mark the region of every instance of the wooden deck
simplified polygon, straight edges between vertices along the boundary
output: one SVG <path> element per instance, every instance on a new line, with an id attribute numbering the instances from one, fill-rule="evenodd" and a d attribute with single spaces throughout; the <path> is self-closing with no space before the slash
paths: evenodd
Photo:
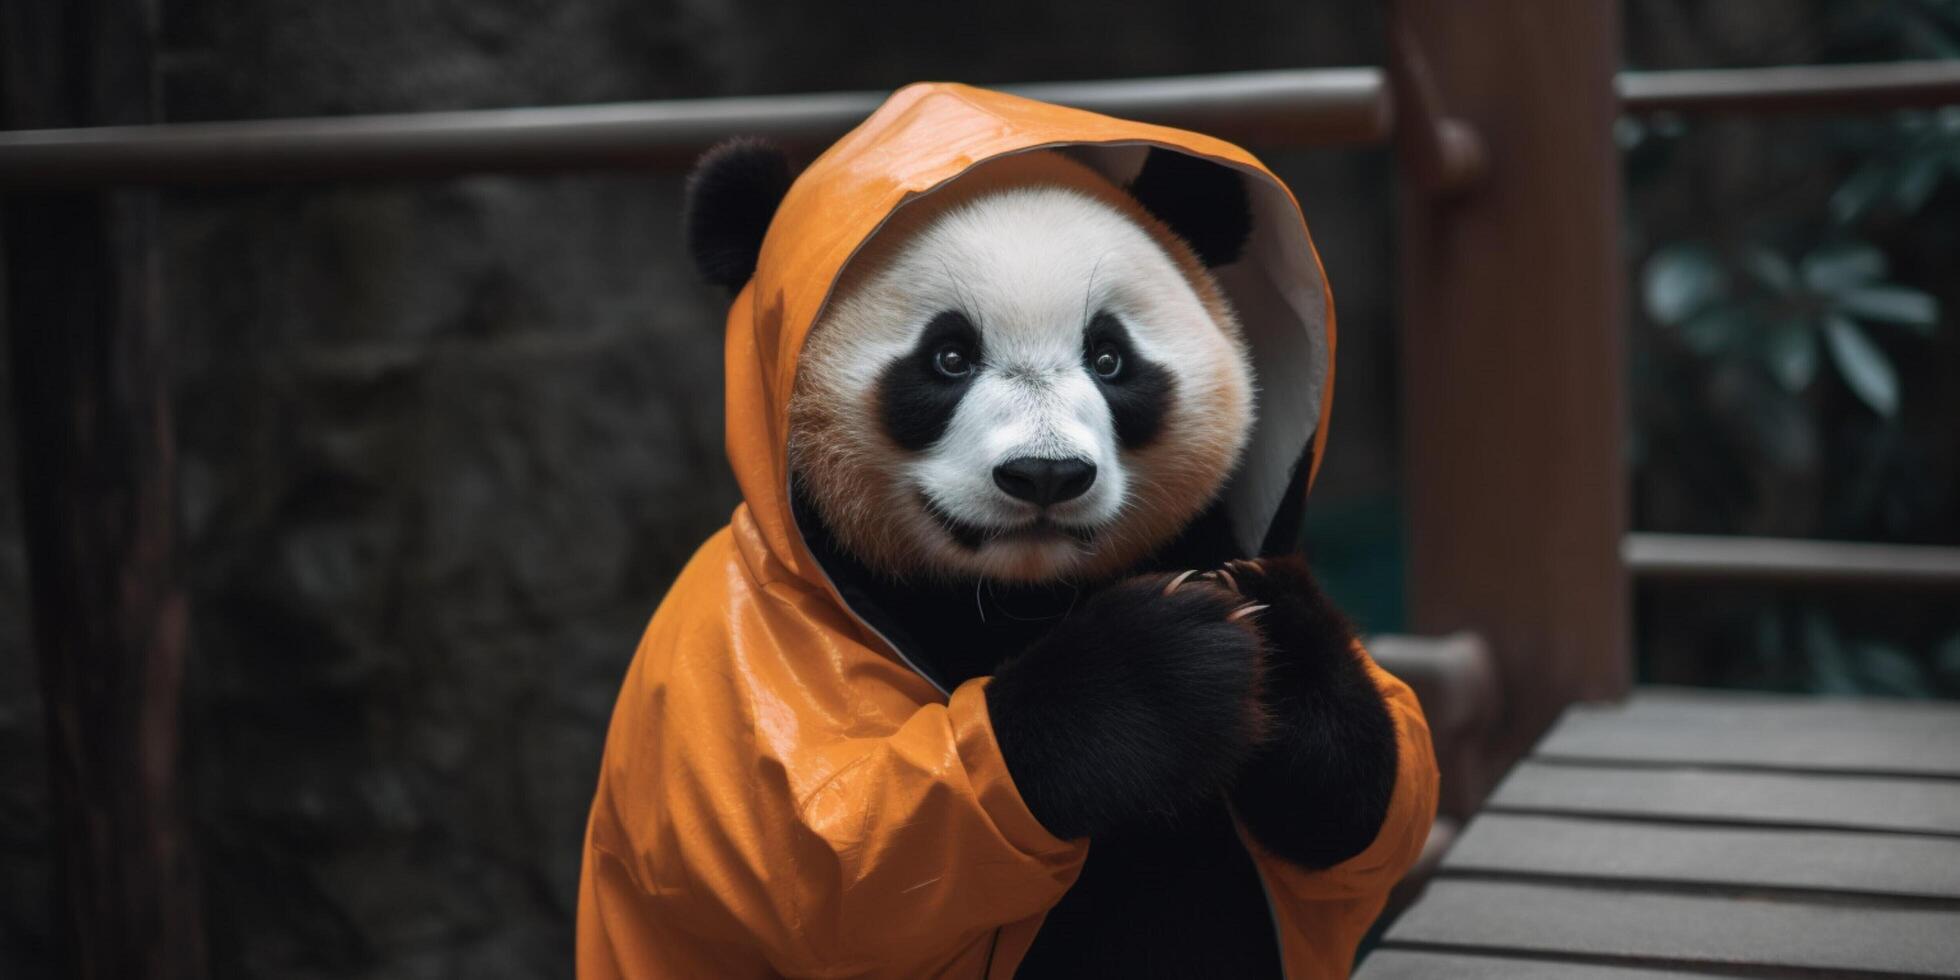
<path id="1" fill-rule="evenodd" d="M 1960 706 L 1926 702 L 1842 701 L 1644 688 L 1623 704 L 1574 706 L 1500 786 L 1454 847 L 1424 896 L 1397 921 L 1356 973 L 1358 980 L 1425 978 L 1625 980 L 1665 977 L 1960 977 Z"/>

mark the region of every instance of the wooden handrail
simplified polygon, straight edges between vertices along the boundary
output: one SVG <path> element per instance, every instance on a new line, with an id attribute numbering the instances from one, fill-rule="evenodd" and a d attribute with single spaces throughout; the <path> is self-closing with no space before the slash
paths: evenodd
<path id="1" fill-rule="evenodd" d="M 1390 4 L 1388 19 L 1388 72 L 1397 119 L 1396 138 L 1398 156 L 1417 184 L 1436 197 L 1448 197 L 1464 192 L 1487 172 L 1488 153 L 1480 133 L 1466 121 L 1449 115 L 1424 52 L 1401 4 Z"/>
<path id="2" fill-rule="evenodd" d="M 1621 553 L 1630 573 L 1638 580 L 1688 580 L 1765 581 L 1798 584 L 1960 586 L 1960 548 L 1949 547 L 1730 536 L 1641 533 L 1626 534 Z"/>
<path id="3" fill-rule="evenodd" d="M 719 139 L 736 134 L 770 137 L 794 150 L 816 150 L 862 119 L 886 96 L 884 92 L 842 92 L 531 108 L 0 132 L 0 187 L 263 183 L 277 181 L 429 178 L 477 173 L 677 169 Z M 1199 129 L 1230 139 L 1267 146 L 1371 145 L 1386 141 L 1395 127 L 1389 87 L 1378 68 L 1342 68 L 1005 86 L 1032 97 L 1121 116 Z M 1960 61 L 1619 73 L 1615 83 L 1625 112 L 1845 112 L 1960 104 Z"/>
<path id="4" fill-rule="evenodd" d="M 1624 112 L 1635 114 L 1662 112 L 1811 113 L 1853 113 L 1892 109 L 1960 105 L 1960 61 L 1912 61 L 1891 63 L 1800 66 L 1732 69 L 1621 72 L 1615 81 Z"/>
<path id="5" fill-rule="evenodd" d="M 888 92 L 844 92 L 537 108 L 0 132 L 0 186 L 56 186 L 253 183 L 291 180 L 427 178 L 475 173 L 682 168 L 716 141 L 736 134 L 767 137 L 794 151 L 817 151 L 869 114 Z M 1372 67 L 1234 73 L 1200 76 L 1006 86 L 1029 97 L 1147 121 L 1201 129 L 1225 138 L 1267 145 L 1380 144 L 1391 131 L 1391 110 L 1382 73 Z"/>

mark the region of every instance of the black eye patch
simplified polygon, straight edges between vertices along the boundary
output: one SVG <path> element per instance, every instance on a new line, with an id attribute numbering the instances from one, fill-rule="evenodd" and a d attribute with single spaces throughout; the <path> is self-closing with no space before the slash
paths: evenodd
<path id="1" fill-rule="evenodd" d="M 1096 382 L 1110 408 L 1117 436 L 1124 448 L 1137 449 L 1147 445 L 1160 434 L 1174 391 L 1174 381 L 1169 371 L 1144 357 L 1135 349 L 1126 327 L 1117 317 L 1105 311 L 1096 314 L 1084 332 L 1084 368 Z M 1104 377 L 1095 370 L 1099 354 L 1113 351 L 1120 360 L 1120 366 L 1111 377 Z"/>
<path id="2" fill-rule="evenodd" d="M 983 358 L 978 331 L 967 317 L 958 311 L 945 311 L 932 318 L 912 350 L 891 362 L 880 376 L 877 394 L 883 424 L 890 437 L 903 449 L 915 452 L 924 450 L 942 437 Z M 941 361 L 938 356 L 947 349 L 957 350 L 968 369 L 964 376 L 951 377 L 941 368 L 951 360 Z"/>

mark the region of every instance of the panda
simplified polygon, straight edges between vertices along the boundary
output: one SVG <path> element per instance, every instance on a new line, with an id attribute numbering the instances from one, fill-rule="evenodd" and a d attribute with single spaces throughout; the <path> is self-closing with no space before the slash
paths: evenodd
<path id="1" fill-rule="evenodd" d="M 984 677 L 986 709 L 1012 781 L 1031 814 L 1056 838 L 1090 842 L 1081 874 L 1045 916 L 1016 976 L 1282 976 L 1282 953 L 1253 847 L 1305 869 L 1327 869 L 1357 856 L 1377 837 L 1397 781 L 1397 730 L 1350 627 L 1296 554 L 1297 509 L 1276 519 L 1259 557 L 1248 556 L 1221 491 L 1244 469 L 1262 393 L 1246 332 L 1216 273 L 1244 254 L 1254 219 L 1244 180 L 1233 171 L 1173 150 L 1153 148 L 1130 178 L 1116 181 L 1068 150 L 1039 148 L 990 160 L 888 218 L 843 269 L 805 343 L 789 403 L 787 440 L 795 528 L 853 613 L 944 691 Z M 689 248 L 705 280 L 738 291 L 748 282 L 793 169 L 783 152 L 758 141 L 734 141 L 709 152 L 689 178 L 684 218 Z M 1301 453 L 1283 500 L 1303 497 L 1309 454 Z"/>

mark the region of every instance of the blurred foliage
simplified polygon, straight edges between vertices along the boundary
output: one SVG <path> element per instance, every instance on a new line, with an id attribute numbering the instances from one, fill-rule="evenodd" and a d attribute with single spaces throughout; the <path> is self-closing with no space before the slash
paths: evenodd
<path id="1" fill-rule="evenodd" d="M 1690 124 L 1673 117 L 1623 121 L 1618 134 L 1627 156 L 1631 253 L 1641 257 L 1636 290 L 1644 321 L 1633 337 L 1634 463 L 1641 529 L 1957 544 L 1955 368 L 1954 228 L 1960 227 L 1960 106 L 1814 124 L 1798 135 L 1759 122 Z M 1893 696 L 1960 696 L 1960 622 L 1938 592 L 1901 607 L 1894 597 L 1824 603 L 1817 595 L 1767 594 L 1749 603 L 1713 603 L 1660 589 L 1646 598 L 1642 673 L 1650 679 Z M 1960 0 L 1894 0 L 1817 6 L 1817 62 L 1960 57 Z M 1687 658 L 1662 646 L 1697 650 Z M 1686 179 L 1716 186 L 1686 189 Z"/>
<path id="2" fill-rule="evenodd" d="M 1737 358 L 1752 364 L 1792 397 L 1801 396 L 1817 377 L 1821 346 L 1848 388 L 1875 413 L 1889 419 L 1899 412 L 1899 380 L 1890 358 L 1865 332 L 1869 323 L 1891 324 L 1929 337 L 1938 327 L 1939 305 L 1929 294 L 1884 280 L 1889 268 L 1885 255 L 1868 242 L 1850 240 L 1819 245 L 1795 262 L 1764 243 L 1747 243 L 1728 256 L 1699 242 L 1674 243 L 1657 250 L 1645 264 L 1643 296 L 1647 313 L 1658 325 L 1678 331 L 1680 342 L 1703 359 Z"/>
<path id="3" fill-rule="evenodd" d="M 1653 617 L 1642 632 L 1647 648 L 1641 662 L 1642 679 L 1794 692 L 1917 698 L 1960 698 L 1960 632 L 1955 631 L 1951 612 L 1928 600 L 1929 593 L 1895 592 L 1883 595 L 1847 591 L 1792 594 L 1780 587 L 1752 584 L 1664 583 L 1644 588 L 1642 601 L 1648 610 L 1671 609 L 1676 614 Z"/>
<path id="4" fill-rule="evenodd" d="M 1840 225 L 1852 225 L 1871 214 L 1888 208 L 1902 215 L 1918 214 L 1943 181 L 1960 178 L 1960 107 L 1949 107 L 1930 113 L 1906 113 L 1889 127 L 1867 126 L 1852 128 L 1845 145 L 1865 158 L 1862 164 L 1843 181 L 1829 200 L 1831 217 Z"/>

